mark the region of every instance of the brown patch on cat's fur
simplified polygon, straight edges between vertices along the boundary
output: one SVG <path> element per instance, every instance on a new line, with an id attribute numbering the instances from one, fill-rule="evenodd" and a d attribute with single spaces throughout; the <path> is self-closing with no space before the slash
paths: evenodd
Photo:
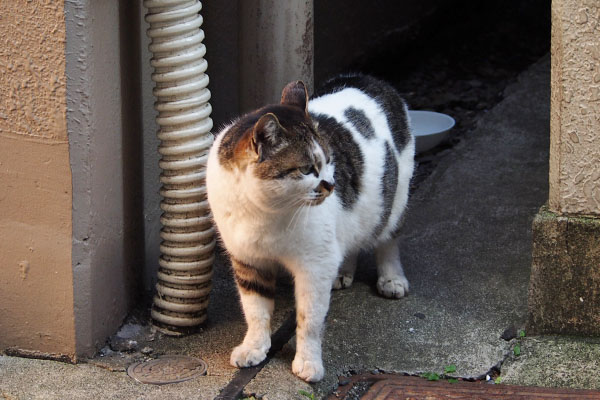
<path id="1" fill-rule="evenodd" d="M 267 106 L 243 116 L 227 130 L 219 148 L 219 160 L 221 165 L 227 169 L 238 168 L 242 170 L 253 164 L 255 175 L 261 179 L 279 179 L 285 176 L 298 179 L 302 177 L 295 169 L 314 163 L 312 151 L 313 141 L 317 142 L 328 156 L 329 152 L 328 145 L 319 135 L 307 110 L 308 100 L 308 94 L 305 85 L 300 81 L 288 83 L 282 93 L 281 104 Z M 265 128 L 268 122 L 275 122 L 278 128 L 275 134 L 272 130 L 267 134 L 261 134 L 260 130 Z"/>
<path id="2" fill-rule="evenodd" d="M 275 179 L 280 178 L 283 172 L 311 163 L 311 150 L 313 140 L 320 144 L 327 153 L 327 146 L 315 131 L 310 117 L 302 110 L 296 106 L 282 105 L 270 105 L 244 116 L 226 131 L 219 150 L 219 157 L 221 165 L 230 170 L 236 168 L 245 169 L 250 163 L 254 163 L 256 176 L 262 179 Z M 262 117 L 268 114 L 274 114 L 282 128 L 279 134 L 279 143 L 263 143 L 266 156 L 263 161 L 259 162 L 256 148 L 253 143 L 254 129 Z M 285 145 L 279 146 L 283 141 Z"/>
<path id="3" fill-rule="evenodd" d="M 259 268 L 236 259 L 232 257 L 231 259 L 235 280 L 239 289 L 248 292 L 253 292 L 263 297 L 270 298 L 274 298 L 276 282 L 276 274 L 271 270 Z"/>
<path id="4" fill-rule="evenodd" d="M 233 160 L 237 167 L 241 170 L 245 169 L 250 162 L 254 162 L 259 158 L 254 149 L 253 138 L 252 130 L 248 130 L 242 137 L 235 146 L 233 152 Z"/>

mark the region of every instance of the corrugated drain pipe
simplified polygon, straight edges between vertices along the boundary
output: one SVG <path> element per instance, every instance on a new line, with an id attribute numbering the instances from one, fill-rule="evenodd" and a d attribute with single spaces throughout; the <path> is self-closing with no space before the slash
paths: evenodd
<path id="1" fill-rule="evenodd" d="M 202 6 L 198 0 L 144 0 L 144 6 L 149 10 L 146 19 L 150 26 L 146 33 L 152 40 L 149 49 L 154 54 L 150 64 L 155 68 L 151 78 L 156 84 L 153 92 L 157 99 L 154 107 L 158 112 L 157 122 L 160 128 L 158 134 L 161 143 L 158 150 L 162 158 L 159 163 L 161 169 L 162 223 L 158 280 L 151 314 L 154 326 L 168 335 L 181 335 L 191 331 L 206 319 L 214 256 L 215 237 L 206 196 L 205 175 L 206 162 L 213 137 L 211 133 L 212 121 L 209 117 L 211 110 L 206 69 L 204 34 L 200 27 L 203 21 L 199 12 Z"/>

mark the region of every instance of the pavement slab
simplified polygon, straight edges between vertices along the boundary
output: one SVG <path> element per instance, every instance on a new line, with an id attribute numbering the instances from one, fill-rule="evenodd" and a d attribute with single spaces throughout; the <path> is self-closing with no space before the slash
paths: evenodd
<path id="1" fill-rule="evenodd" d="M 520 341 L 520 356 L 512 354 L 503 365 L 501 377 L 502 383 L 518 385 L 588 389 L 600 390 L 600 343 L 600 338 L 594 338 L 559 336 L 541 336 L 537 337 L 527 337 Z"/>

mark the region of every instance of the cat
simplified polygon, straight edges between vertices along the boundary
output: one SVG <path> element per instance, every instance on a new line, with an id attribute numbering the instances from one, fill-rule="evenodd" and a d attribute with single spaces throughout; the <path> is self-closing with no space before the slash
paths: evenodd
<path id="1" fill-rule="evenodd" d="M 283 90 L 280 104 L 266 106 L 236 119 L 218 133 L 209 154 L 206 179 L 209 204 L 222 242 L 230 257 L 248 329 L 243 342 L 232 351 L 230 362 L 235 367 L 255 366 L 265 359 L 271 344 L 270 322 L 273 311 L 277 270 L 282 266 L 294 277 L 297 318 L 295 358 L 292 363 L 292 372 L 309 383 L 321 380 L 324 374 L 321 349 L 321 340 L 332 288 L 341 289 L 352 285 L 358 251 L 375 249 L 378 273 L 377 290 L 383 297 L 400 298 L 408 292 L 409 285 L 403 271 L 395 238 L 407 204 L 409 187 L 414 167 L 414 144 L 406 104 L 394 88 L 375 78 L 364 75 L 348 75 L 333 79 L 324 86 L 324 94 L 309 101 L 306 87 L 301 81 L 291 82 Z"/>

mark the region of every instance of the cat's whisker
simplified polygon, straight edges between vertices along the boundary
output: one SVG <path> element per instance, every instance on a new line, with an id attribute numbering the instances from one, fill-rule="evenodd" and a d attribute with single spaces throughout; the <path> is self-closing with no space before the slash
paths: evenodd
<path id="1" fill-rule="evenodd" d="M 295 217 L 298 216 L 301 211 L 302 207 L 301 206 L 303 203 L 303 199 L 301 198 L 297 198 L 293 203 L 294 207 L 296 207 L 296 209 L 293 214 L 291 219 L 286 228 L 288 231 Z"/>
<path id="2" fill-rule="evenodd" d="M 305 214 L 305 217 L 303 225 L 305 225 L 302 227 L 306 228 L 307 222 L 310 220 L 309 217 L 308 217 L 312 210 L 310 203 L 308 204 L 310 205 L 304 206 L 308 209 L 307 210 Z"/>
<path id="3" fill-rule="evenodd" d="M 293 230 L 295 230 L 301 218 L 301 215 L 302 213 L 307 207 L 306 203 L 303 203 L 299 209 L 299 212 L 296 218 L 296 220 L 292 229 Z"/>

